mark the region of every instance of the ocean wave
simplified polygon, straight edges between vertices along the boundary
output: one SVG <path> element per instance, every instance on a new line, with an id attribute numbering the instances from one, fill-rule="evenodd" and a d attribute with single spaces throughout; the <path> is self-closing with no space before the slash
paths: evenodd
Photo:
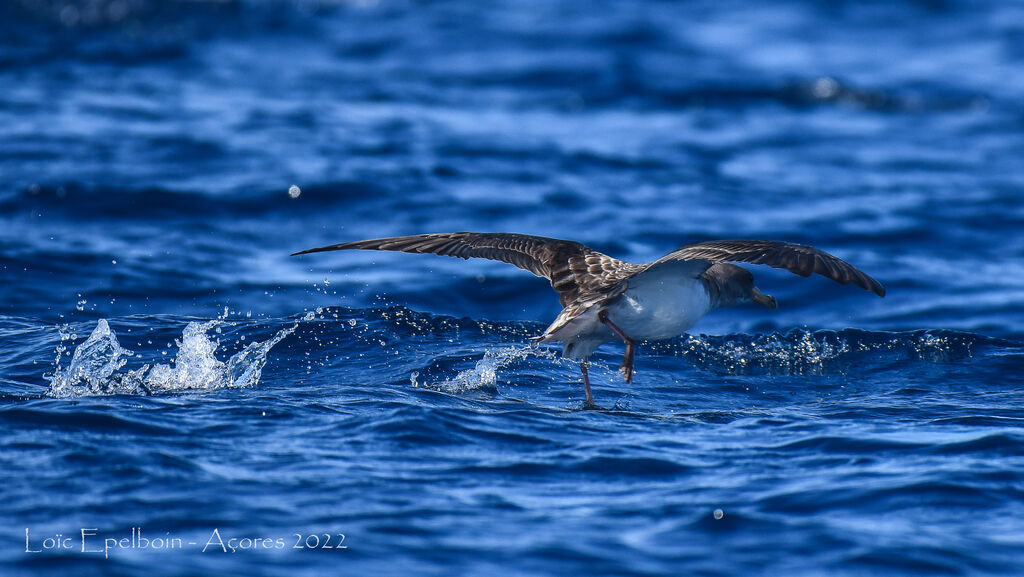
<path id="1" fill-rule="evenodd" d="M 365 309 L 326 307 L 289 319 L 265 319 L 258 322 L 274 333 L 270 338 L 246 342 L 245 327 L 257 321 L 234 320 L 187 321 L 175 343 L 176 358 L 165 365 L 152 358 L 168 354 L 146 343 L 137 343 L 142 351 L 136 354 L 122 346 L 108 320 L 100 319 L 86 339 L 69 352 L 68 345 L 77 338 L 72 325 L 63 325 L 56 348 L 56 362 L 45 394 L 55 397 L 121 394 L 145 395 L 190 390 L 251 387 L 257 384 L 271 348 L 294 333 L 293 343 L 281 353 L 281 365 L 310 374 L 355 375 L 371 369 L 392 386 L 420 388 L 457 395 L 484 393 L 493 398 L 500 385 L 531 386 L 570 376 L 575 381 L 576 363 L 562 358 L 557 347 L 530 346 L 528 339 L 543 330 L 542 324 L 522 321 L 487 321 L 418 312 L 401 306 Z M 719 375 L 829 375 L 909 363 L 953 363 L 969 361 L 979 354 L 1005 364 L 1024 355 L 1024 347 L 1013 341 L 949 330 L 893 332 L 846 329 L 841 331 L 796 329 L 781 333 L 683 336 L 669 341 L 641 344 L 643 363 L 657 366 L 659 359 L 676 358 Z M 129 323 L 134 336 L 153 330 L 169 331 L 174 319 L 135 317 Z M 602 364 L 617 360 L 616 344 L 610 343 L 594 356 L 598 376 L 603 374 Z M 229 324 L 235 334 L 224 344 L 219 334 Z M 218 348 L 241 349 L 222 360 L 217 354 Z"/>
<path id="2" fill-rule="evenodd" d="M 690 336 L 671 343 L 653 345 L 654 350 L 684 357 L 701 367 L 725 374 L 817 374 L 833 372 L 841 373 L 855 364 L 904 361 L 952 362 L 970 358 L 980 349 L 991 347 L 1015 347 L 1013 342 L 971 333 L 947 330 L 924 330 L 900 332 L 866 331 L 857 329 L 821 330 L 794 329 L 786 332 L 756 335 Z"/>

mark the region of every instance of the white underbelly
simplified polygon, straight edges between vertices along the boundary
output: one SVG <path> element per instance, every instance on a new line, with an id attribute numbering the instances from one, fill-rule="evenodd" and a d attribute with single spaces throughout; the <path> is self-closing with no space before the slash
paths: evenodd
<path id="1" fill-rule="evenodd" d="M 611 329 L 601 322 L 598 317 L 599 306 L 594 306 L 553 330 L 550 326 L 538 342 L 562 342 L 565 346 L 563 353 L 567 357 L 577 359 L 585 359 L 601 344 L 619 339 Z M 556 323 L 560 322 L 556 319 Z"/>
<path id="2" fill-rule="evenodd" d="M 631 278 L 629 288 L 607 308 L 609 319 L 634 340 L 661 340 L 679 336 L 711 310 L 710 298 L 703 282 L 695 278 L 674 278 Z"/>

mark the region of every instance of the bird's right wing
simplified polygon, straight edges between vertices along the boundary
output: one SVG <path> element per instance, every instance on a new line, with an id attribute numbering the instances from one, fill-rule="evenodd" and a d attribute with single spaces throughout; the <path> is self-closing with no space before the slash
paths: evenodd
<path id="1" fill-rule="evenodd" d="M 463 258 L 482 258 L 506 262 L 549 280 L 553 288 L 559 293 L 561 305 L 565 306 L 593 295 L 609 292 L 640 267 L 615 259 L 577 242 L 513 233 L 488 233 L 456 232 L 383 238 L 342 243 L 305 250 L 292 254 L 297 255 L 319 252 L 355 249 L 426 253 Z"/>

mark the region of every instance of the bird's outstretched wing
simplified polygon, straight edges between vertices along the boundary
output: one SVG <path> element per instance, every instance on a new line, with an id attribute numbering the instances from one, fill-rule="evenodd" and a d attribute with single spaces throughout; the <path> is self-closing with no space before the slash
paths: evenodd
<path id="1" fill-rule="evenodd" d="M 713 262 L 741 262 L 766 265 L 787 270 L 804 277 L 817 273 L 841 284 L 852 284 L 875 293 L 880 296 L 885 296 L 885 289 L 878 281 L 852 265 L 828 253 L 809 246 L 777 241 L 747 240 L 720 240 L 688 244 L 661 258 L 650 266 L 674 260 L 707 260 Z"/>
<path id="2" fill-rule="evenodd" d="M 384 238 L 342 243 L 300 251 L 292 255 L 349 249 L 395 251 L 414 253 L 429 253 L 466 259 L 474 257 L 502 261 L 529 271 L 550 281 L 551 285 L 559 294 L 563 306 L 610 291 L 631 274 L 643 268 L 610 257 L 577 242 L 513 233 L 487 233 L 457 232 Z"/>

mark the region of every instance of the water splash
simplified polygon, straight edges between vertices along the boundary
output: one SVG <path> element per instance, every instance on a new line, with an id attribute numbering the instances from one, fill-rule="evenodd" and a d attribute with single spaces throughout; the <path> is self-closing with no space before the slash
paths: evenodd
<path id="1" fill-rule="evenodd" d="M 112 375 L 127 363 L 127 357 L 131 357 L 134 353 L 121 347 L 105 319 L 100 319 L 93 333 L 80 345 L 75 350 L 68 368 L 61 370 L 60 363 L 66 349 L 64 343 L 69 335 L 62 331 L 61 340 L 56 352 L 57 357 L 54 375 L 51 381 L 50 394 L 58 389 L 67 390 L 89 391 L 85 394 L 105 394 Z M 62 394 L 57 396 L 79 396 Z"/>
<path id="2" fill-rule="evenodd" d="M 511 347 L 485 350 L 483 357 L 477 362 L 473 368 L 458 372 L 454 377 L 430 387 L 450 393 L 459 393 L 478 389 L 495 388 L 498 383 L 498 371 L 516 361 L 532 355 L 544 354 L 544 352 L 533 347 L 527 346 L 525 347 Z M 413 377 L 414 385 L 416 377 Z"/>
<path id="3" fill-rule="evenodd" d="M 58 359 L 46 395 L 61 398 L 121 394 L 149 394 L 172 391 L 251 387 L 258 383 L 271 348 L 296 330 L 298 323 L 280 330 L 268 340 L 252 342 L 225 361 L 218 359 L 215 354 L 220 342 L 206 334 L 212 329 L 221 325 L 223 321 L 191 322 L 184 329 L 181 339 L 174 341 L 179 350 L 171 364 L 145 365 L 133 370 L 122 370 L 134 353 L 122 347 L 106 319 L 100 319 L 91 335 L 75 349 L 70 365 L 62 370 L 59 359 L 63 354 L 63 343 L 57 348 Z"/>

